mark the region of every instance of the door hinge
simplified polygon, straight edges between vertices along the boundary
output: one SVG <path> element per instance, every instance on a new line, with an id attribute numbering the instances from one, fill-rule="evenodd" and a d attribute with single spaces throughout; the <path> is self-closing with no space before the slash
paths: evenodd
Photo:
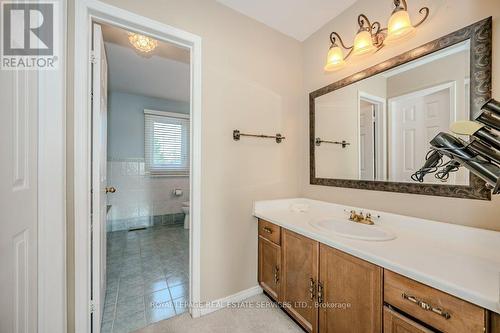
<path id="1" fill-rule="evenodd" d="M 90 301 L 90 310 L 91 314 L 95 312 L 96 310 L 95 303 L 94 301 Z"/>
<path id="2" fill-rule="evenodd" d="M 92 64 L 96 64 L 97 62 L 97 60 L 93 51 L 90 53 L 90 61 Z"/>

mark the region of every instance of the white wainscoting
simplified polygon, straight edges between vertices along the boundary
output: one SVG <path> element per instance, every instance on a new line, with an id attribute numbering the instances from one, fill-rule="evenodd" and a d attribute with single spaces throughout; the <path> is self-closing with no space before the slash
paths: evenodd
<path id="1" fill-rule="evenodd" d="M 114 159 L 108 161 L 107 169 L 108 185 L 116 188 L 117 192 L 108 194 L 108 203 L 111 207 L 108 213 L 108 222 L 107 231 L 126 230 L 128 221 L 147 219 L 152 216 L 171 214 L 178 214 L 182 213 L 182 203 L 189 200 L 189 193 L 190 185 L 188 176 L 175 177 L 155 176 L 151 176 L 146 173 L 144 167 L 144 159 Z M 180 189 L 184 192 L 180 197 L 173 194 L 174 189 Z"/>

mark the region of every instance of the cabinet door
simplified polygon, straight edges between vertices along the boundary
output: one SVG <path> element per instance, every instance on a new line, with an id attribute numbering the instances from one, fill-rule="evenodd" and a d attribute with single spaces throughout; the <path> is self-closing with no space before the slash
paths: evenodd
<path id="1" fill-rule="evenodd" d="M 351 333 L 355 332 L 372 333 L 380 333 L 382 329 L 382 280 L 383 272 L 382 268 L 322 244 L 320 248 L 320 285 L 322 300 L 320 305 L 319 324 L 321 332 L 338 333 Z"/>
<path id="2" fill-rule="evenodd" d="M 274 300 L 278 301 L 280 294 L 279 290 L 280 280 L 281 254 L 280 246 L 279 246 L 264 238 L 259 236 L 258 250 L 259 254 L 258 259 L 258 279 L 261 286 Z"/>
<path id="3" fill-rule="evenodd" d="M 500 314 L 495 313 L 491 312 L 490 315 L 491 317 L 490 322 L 491 320 L 490 327 L 490 332 L 493 333 L 500 333 Z"/>
<path id="4" fill-rule="evenodd" d="M 282 237 L 282 296 L 281 300 L 284 304 L 284 308 L 309 332 L 317 333 L 317 308 L 315 303 L 316 286 L 318 275 L 318 267 L 319 243 L 315 241 L 295 233 L 288 230 L 283 230 Z"/>
<path id="5" fill-rule="evenodd" d="M 432 331 L 411 320 L 396 312 L 392 310 L 387 307 L 384 307 L 384 333 L 432 333 Z"/>

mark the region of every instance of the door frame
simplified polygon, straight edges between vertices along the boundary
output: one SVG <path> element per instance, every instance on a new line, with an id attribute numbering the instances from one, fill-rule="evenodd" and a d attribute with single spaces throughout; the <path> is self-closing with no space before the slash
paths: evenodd
<path id="1" fill-rule="evenodd" d="M 388 139 L 387 152 L 388 164 L 387 177 L 389 181 L 395 181 L 391 177 L 391 173 L 394 168 L 393 163 L 393 154 L 392 152 L 393 148 L 390 144 L 394 135 L 393 131 L 394 103 L 405 99 L 422 97 L 444 90 L 449 90 L 450 96 L 450 123 L 458 120 L 457 99 L 457 92 L 456 94 L 457 85 L 457 81 L 450 81 L 442 83 L 430 87 L 424 88 L 418 90 L 393 97 L 388 99 L 387 120 L 387 133 Z"/>
<path id="2" fill-rule="evenodd" d="M 91 293 L 90 284 L 91 279 L 90 260 L 90 214 L 91 196 L 90 192 L 91 178 L 91 112 L 90 93 L 91 85 L 90 74 L 91 34 L 92 22 L 104 23 L 140 33 L 190 49 L 191 57 L 191 130 L 190 207 L 191 224 L 190 233 L 190 270 L 189 274 L 190 312 L 193 317 L 199 317 L 200 288 L 201 192 L 201 111 L 202 75 L 201 59 L 201 38 L 196 35 L 102 2 L 97 0 L 83 0 L 75 2 L 75 40 L 80 42 L 75 44 L 74 61 L 74 174 L 75 274 L 75 332 L 90 332 L 91 323 L 90 319 L 91 307 L 90 297 Z"/>
<path id="3" fill-rule="evenodd" d="M 387 102 L 385 98 L 371 94 L 362 91 L 358 91 L 357 120 L 357 137 L 359 138 L 359 132 L 361 121 L 361 101 L 363 100 L 378 106 L 375 115 L 377 121 L 374 130 L 377 132 L 375 146 L 376 147 L 375 164 L 376 169 L 375 180 L 385 181 L 387 178 L 387 135 Z M 358 140 L 358 171 L 360 177 L 361 175 L 361 148 L 359 139 Z M 382 175 L 382 180 L 378 177 Z"/>

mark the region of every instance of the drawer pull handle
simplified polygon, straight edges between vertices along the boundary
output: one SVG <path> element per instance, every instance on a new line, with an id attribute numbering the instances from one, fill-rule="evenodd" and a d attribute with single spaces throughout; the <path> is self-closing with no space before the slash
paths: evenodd
<path id="1" fill-rule="evenodd" d="M 265 232 L 269 234 L 272 234 L 273 230 L 272 229 L 268 227 L 265 227 L 263 228 L 264 232 Z"/>
<path id="2" fill-rule="evenodd" d="M 402 294 L 403 299 L 407 300 L 417 305 L 426 311 L 430 311 L 435 313 L 445 318 L 446 319 L 450 319 L 451 315 L 447 312 L 442 310 L 441 308 L 435 307 L 419 299 L 414 296 L 409 295 L 405 293 Z"/>
<path id="3" fill-rule="evenodd" d="M 279 283 L 279 268 L 280 267 L 276 266 L 274 272 L 274 281 L 276 285 Z"/>

